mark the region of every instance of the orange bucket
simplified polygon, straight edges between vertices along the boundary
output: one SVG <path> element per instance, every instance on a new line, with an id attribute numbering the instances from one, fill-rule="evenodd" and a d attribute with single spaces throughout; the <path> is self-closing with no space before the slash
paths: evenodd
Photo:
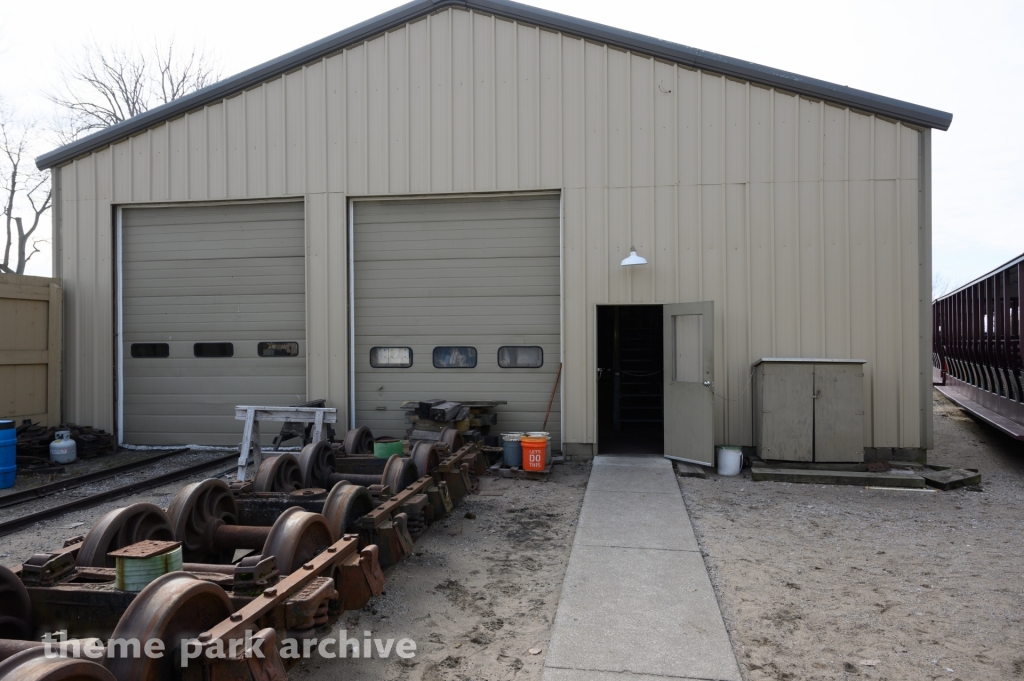
<path id="1" fill-rule="evenodd" d="M 522 454 L 522 469 L 528 471 L 544 471 L 546 467 L 546 458 L 547 438 L 524 436 L 521 438 Z"/>

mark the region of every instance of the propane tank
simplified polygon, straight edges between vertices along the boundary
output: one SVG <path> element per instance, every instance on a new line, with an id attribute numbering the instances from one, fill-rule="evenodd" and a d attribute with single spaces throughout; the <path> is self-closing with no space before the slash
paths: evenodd
<path id="1" fill-rule="evenodd" d="M 50 458 L 53 463 L 62 464 L 73 463 L 76 459 L 76 443 L 72 440 L 70 431 L 59 431 L 55 433 L 56 439 L 49 445 L 50 454 Z"/>

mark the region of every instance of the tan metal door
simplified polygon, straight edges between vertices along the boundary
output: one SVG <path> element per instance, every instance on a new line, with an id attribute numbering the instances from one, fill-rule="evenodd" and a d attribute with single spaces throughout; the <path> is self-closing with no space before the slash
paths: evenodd
<path id="1" fill-rule="evenodd" d="M 241 440 L 243 423 L 234 419 L 235 405 L 289 405 L 306 401 L 305 284 L 304 204 L 300 202 L 124 208 L 121 223 L 121 262 L 123 438 L 126 443 L 156 445 L 197 444 L 210 445 L 237 445 Z M 277 429 L 271 428 L 262 433 L 266 445 Z"/>
<path id="2" fill-rule="evenodd" d="M 713 426 L 713 385 L 714 305 L 712 301 L 663 305 L 664 364 L 664 454 L 667 458 L 707 465 L 714 465 Z"/>
<path id="3" fill-rule="evenodd" d="M 814 372 L 814 460 L 820 462 L 862 462 L 864 457 L 863 444 L 863 367 L 856 364 L 815 364 Z"/>

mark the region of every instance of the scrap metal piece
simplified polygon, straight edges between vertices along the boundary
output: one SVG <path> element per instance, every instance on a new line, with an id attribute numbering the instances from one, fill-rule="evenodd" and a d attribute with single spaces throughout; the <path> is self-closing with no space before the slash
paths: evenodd
<path id="1" fill-rule="evenodd" d="M 277 583 L 280 577 L 275 556 L 254 555 L 243 558 L 238 564 L 234 566 L 232 592 L 236 595 L 256 596 L 265 589 Z"/>
<path id="2" fill-rule="evenodd" d="M 71 574 L 75 571 L 76 565 L 75 554 L 70 552 L 34 554 L 29 560 L 22 564 L 21 581 L 27 586 L 50 586 Z"/>

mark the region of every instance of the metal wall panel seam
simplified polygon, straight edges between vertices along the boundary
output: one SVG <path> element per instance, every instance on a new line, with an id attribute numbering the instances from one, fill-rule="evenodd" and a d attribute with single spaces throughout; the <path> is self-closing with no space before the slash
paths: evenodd
<path id="1" fill-rule="evenodd" d="M 536 26 L 536 49 L 535 60 L 536 64 L 535 75 L 535 95 L 536 99 L 535 118 L 535 187 L 542 187 L 541 174 L 541 87 L 541 29 Z"/>
<path id="2" fill-rule="evenodd" d="M 801 215 L 800 158 L 800 124 L 801 118 L 800 97 L 796 96 L 794 103 L 794 136 L 795 150 L 793 156 L 794 190 L 795 194 L 794 209 L 796 244 L 796 260 L 798 264 L 797 279 L 797 299 L 795 307 L 797 332 L 796 336 L 797 348 L 797 356 L 803 356 L 803 285 L 803 281 L 806 274 L 801 260 L 803 252 L 802 243 L 803 239 Z"/>
<path id="3" fill-rule="evenodd" d="M 919 221 L 923 235 L 918 245 L 921 252 L 921 292 L 930 290 L 932 274 L 931 178 L 930 145 L 930 130 L 925 129 L 918 132 L 919 164 L 918 178 L 920 197 Z M 932 391 L 929 353 L 934 339 L 926 336 L 919 347 L 920 359 L 923 369 L 920 379 L 920 403 L 922 430 L 921 438 L 923 447 L 930 449 L 934 447 L 934 431 L 931 398 Z M 929 296 L 922 296 L 922 313 L 929 317 L 933 314 Z M 1022 271 L 1018 265 L 1018 287 L 1024 291 L 1024 282 L 1021 278 Z M 1020 311 L 1024 305 L 1018 308 L 1018 336 L 1020 336 Z M 1024 296 L 1019 296 L 1018 300 L 1019 304 L 1024 304 Z M 928 330 L 933 329 L 932 324 L 927 324 Z"/>
<path id="4" fill-rule="evenodd" d="M 826 315 L 826 302 L 825 269 L 826 265 L 825 252 L 826 234 L 825 229 L 824 190 L 825 173 L 824 164 L 825 134 L 824 109 L 824 101 L 820 101 L 818 105 L 819 109 L 818 145 L 819 149 L 818 184 L 818 212 L 819 254 L 820 262 L 818 270 L 820 291 L 819 304 L 819 347 L 824 356 L 833 356 L 828 352 L 826 328 L 829 321 Z"/>
<path id="5" fill-rule="evenodd" d="M 704 301 L 703 232 L 704 219 L 703 210 L 703 154 L 702 150 L 703 128 L 703 74 L 702 70 L 697 70 L 696 83 L 696 123 L 695 128 L 696 140 L 696 181 L 697 227 L 696 231 L 697 237 L 696 257 L 697 269 L 698 299 Z"/>
<path id="6" fill-rule="evenodd" d="M 115 347 L 117 374 L 116 379 L 117 409 L 115 419 L 115 436 L 118 444 L 124 444 L 124 392 L 123 321 L 123 289 L 122 212 L 122 207 L 117 207 L 116 212 L 115 234 L 116 254 L 116 261 L 115 270 L 117 295 L 115 299 L 116 319 Z"/>
<path id="7" fill-rule="evenodd" d="M 903 303 L 904 293 L 902 272 L 903 256 L 903 242 L 901 206 L 900 168 L 900 138 L 901 126 L 897 122 L 895 132 L 896 155 L 894 173 L 896 177 L 894 209 L 894 215 L 896 242 L 896 277 L 898 294 L 896 303 L 897 315 L 897 347 L 899 348 L 897 366 L 899 379 L 896 383 L 897 389 L 897 440 L 901 447 L 906 445 L 903 420 L 906 410 L 903 401 L 905 393 L 902 387 L 904 377 L 903 366 L 903 351 L 904 326 L 907 322 L 903 314 Z"/>
<path id="8" fill-rule="evenodd" d="M 521 164 L 520 149 L 522 134 L 519 117 L 519 104 L 521 100 L 519 82 L 519 21 L 513 21 L 512 25 L 513 41 L 512 39 L 513 55 L 512 63 L 515 104 L 511 109 L 515 121 L 512 127 L 515 135 L 514 153 L 515 161 L 515 189 L 521 189 Z"/>
<path id="9" fill-rule="evenodd" d="M 848 108 L 844 110 L 844 173 L 843 177 L 844 205 L 844 235 L 845 241 L 844 256 L 846 260 L 846 291 L 852 291 L 852 277 L 851 272 L 853 265 L 851 258 L 850 229 L 849 185 L 850 179 L 849 175 L 850 121 L 850 112 Z M 853 351 L 853 301 L 852 296 L 848 294 L 847 315 L 847 351 L 852 357 Z"/>
<path id="10" fill-rule="evenodd" d="M 876 286 L 872 285 L 871 312 L 873 320 L 871 338 L 872 349 L 871 358 L 873 365 L 871 372 L 873 376 L 871 400 L 873 433 L 871 439 L 872 445 L 881 439 L 877 430 L 879 422 L 876 407 L 878 400 L 876 399 L 881 381 L 878 371 L 878 355 L 877 332 L 879 323 L 878 316 L 878 303 Z M 869 164 L 868 169 L 870 192 L 870 221 L 872 237 L 872 246 L 870 257 L 872 267 L 871 278 L 872 283 L 876 281 L 877 240 L 875 215 L 876 211 L 875 170 L 875 116 L 869 116 L 870 126 Z"/>
<path id="11" fill-rule="evenodd" d="M 730 385 L 729 366 L 730 355 L 728 315 L 729 307 L 728 266 L 728 230 L 729 220 L 726 196 L 727 190 L 726 181 L 727 177 L 726 168 L 727 161 L 725 132 L 726 128 L 726 100 L 727 80 L 723 77 L 721 83 L 719 100 L 720 112 L 719 129 L 718 133 L 720 140 L 719 148 L 720 154 L 719 165 L 719 197 L 721 221 L 720 241 L 721 247 L 718 254 L 721 282 L 722 347 L 721 357 L 724 371 L 725 399 L 722 406 L 723 420 L 723 431 L 727 440 L 730 432 L 731 418 L 731 403 L 728 398 Z"/>
<path id="12" fill-rule="evenodd" d="M 627 156 L 626 161 L 627 190 L 626 194 L 627 234 L 632 245 L 633 237 L 633 211 L 632 206 L 633 190 L 632 173 L 633 167 L 632 118 L 633 101 L 632 96 L 632 54 L 628 50 L 625 54 L 625 90 L 627 98 L 625 109 L 626 116 L 625 127 Z M 633 301 L 633 268 L 628 268 L 626 272 L 626 288 L 625 297 L 616 296 L 616 300 L 622 300 Z M 612 245 L 609 241 L 608 250 L 612 249 Z M 611 102 L 609 96 L 609 110 Z M 609 81 L 609 94 L 611 85 Z"/>
<path id="13" fill-rule="evenodd" d="M 745 154 L 744 215 L 745 242 L 746 253 L 744 262 L 746 297 L 747 349 L 746 364 L 752 364 L 753 358 L 753 326 L 752 322 L 753 290 L 751 273 L 752 269 L 751 226 L 750 215 L 750 191 L 751 177 L 750 154 L 751 138 L 750 129 L 751 118 L 750 81 L 745 83 L 745 130 L 746 142 L 744 150 Z M 751 426 L 751 442 L 753 442 L 752 408 L 749 422 Z M 740 402 L 741 410 L 745 410 L 746 402 Z"/>
<path id="14" fill-rule="evenodd" d="M 771 316 L 772 354 L 777 357 L 777 326 L 776 307 L 777 309 L 775 246 L 776 242 L 775 229 L 775 183 L 774 178 L 775 156 L 775 89 L 771 88 L 769 92 L 769 143 L 768 147 L 769 159 L 768 165 L 769 183 L 769 209 L 771 246 L 770 250 L 771 268 Z"/>
<path id="15" fill-rule="evenodd" d="M 470 9 L 468 22 L 469 28 L 469 44 L 468 49 L 470 56 L 470 82 L 468 100 L 470 104 L 469 147 L 470 181 L 470 190 L 477 191 L 476 156 L 476 124 L 477 112 L 475 91 L 476 83 L 476 13 Z"/>

